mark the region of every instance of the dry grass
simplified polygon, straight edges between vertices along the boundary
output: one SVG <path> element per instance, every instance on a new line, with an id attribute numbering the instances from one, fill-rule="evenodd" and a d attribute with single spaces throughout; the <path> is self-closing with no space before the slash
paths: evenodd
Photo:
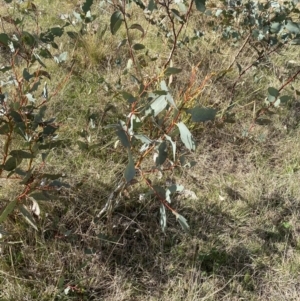
<path id="1" fill-rule="evenodd" d="M 236 122 L 220 128 L 212 124 L 195 127 L 194 132 L 198 145 L 197 152 L 188 156 L 197 163 L 192 169 L 179 171 L 172 175 L 178 183 L 195 192 L 197 199 L 175 198 L 173 206 L 189 220 L 191 235 L 184 234 L 173 216 L 169 214 L 167 235 L 160 231 L 158 205 L 153 198 L 141 203 L 137 197 L 146 189 L 140 185 L 123 199 L 110 219 L 96 217 L 119 180 L 128 157 L 121 148 L 114 148 L 112 144 L 117 137 L 99 122 L 91 133 L 93 141 L 99 147 L 85 152 L 80 150 L 77 141 L 81 139 L 78 133 L 87 128 L 87 110 L 101 118 L 107 104 L 113 104 L 119 110 L 109 112 L 104 124 L 114 123 L 128 111 L 122 99 L 110 96 L 101 79 L 115 87 L 120 81 L 124 91 L 136 91 L 136 87 L 122 72 L 127 63 L 128 54 L 125 46 L 116 51 L 119 41 L 125 36 L 112 37 L 109 30 L 101 38 L 96 35 L 83 36 L 84 46 L 76 50 L 62 38 L 62 49 L 68 48 L 76 62 L 71 79 L 49 106 L 49 115 L 55 115 L 61 124 L 60 136 L 70 141 L 67 148 L 51 152 L 46 170 L 65 173 L 72 189 L 61 191 L 56 200 L 40 204 L 43 213 L 38 221 L 39 231 L 34 233 L 16 212 L 4 225 L 9 234 L 5 238 L 0 264 L 0 300 L 150 300 L 227 301 L 250 300 L 299 300 L 300 236 L 299 165 L 300 132 L 298 126 L 300 118 L 297 105 L 279 111 L 271 118 L 271 125 L 252 125 L 253 105 L 259 106 L 263 101 L 268 86 L 281 86 L 275 67 L 284 65 L 285 60 L 298 60 L 296 51 L 288 48 L 279 54 L 274 54 L 266 65 L 267 70 L 251 70 L 242 80 L 236 90 L 234 112 Z M 180 76 L 175 76 L 171 86 L 176 100 L 187 85 L 193 66 L 201 62 L 196 74 L 196 86 L 201 84 L 206 75 L 215 73 L 198 100 L 200 104 L 213 106 L 221 110 L 228 106 L 230 99 L 229 88 L 238 76 L 237 67 L 220 80 L 215 78 L 230 65 L 240 47 L 230 47 L 195 14 L 190 26 L 208 32 L 205 37 L 191 44 L 192 53 L 185 47 L 178 49 L 174 57 L 174 66 L 184 68 Z M 165 36 L 156 38 L 156 28 L 142 20 L 148 34 L 141 42 L 139 33 L 134 39 L 150 47 L 150 55 L 160 54 L 154 66 L 145 55 L 145 74 L 156 74 L 169 55 Z M 36 1 L 43 12 L 40 21 L 44 29 L 56 23 L 58 14 L 72 11 L 75 3 L 55 0 L 47 2 Z M 54 75 L 50 86 L 55 87 L 69 72 L 68 68 L 62 69 L 49 63 L 49 73 Z M 243 68 L 253 62 L 254 51 L 249 46 L 238 60 Z M 3 181 L 1 198 L 10 198 L 14 192 L 14 186 Z M 111 10 L 101 11 L 100 27 L 108 24 Z M 254 72 L 265 77 L 257 84 L 253 83 Z M 120 64 L 114 63 L 121 58 Z M 285 79 L 290 75 L 283 74 Z"/>

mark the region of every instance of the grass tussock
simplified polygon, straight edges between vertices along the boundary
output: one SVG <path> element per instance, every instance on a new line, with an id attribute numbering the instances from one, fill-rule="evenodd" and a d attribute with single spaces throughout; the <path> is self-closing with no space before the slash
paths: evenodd
<path id="1" fill-rule="evenodd" d="M 296 102 L 276 111 L 270 124 L 253 124 L 253 114 L 264 100 L 268 86 L 278 87 L 293 73 L 282 68 L 289 61 L 299 62 L 297 51 L 292 47 L 270 55 L 261 68 L 252 68 L 237 84 L 231 116 L 235 122 L 220 125 L 211 123 L 196 126 L 189 121 L 198 146 L 196 152 L 188 154 L 189 159 L 197 163 L 192 169 L 173 172 L 172 179 L 196 195 L 175 197 L 173 206 L 188 219 L 191 230 L 190 235 L 184 234 L 173 215 L 169 214 L 166 236 L 162 233 L 159 224 L 159 211 L 157 201 L 152 197 L 143 201 L 138 197 L 147 190 L 142 184 L 128 190 L 111 216 L 99 217 L 99 213 L 120 179 L 127 161 L 127 155 L 121 147 L 115 147 L 116 136 L 106 125 L 115 123 L 129 113 L 127 104 L 118 95 L 107 91 L 129 90 L 137 94 L 138 86 L 123 72 L 130 58 L 127 47 L 118 45 L 127 35 L 123 28 L 116 36 L 112 36 L 108 25 L 113 10 L 111 6 L 103 8 L 97 0 L 92 7 L 98 17 L 95 26 L 75 44 L 65 37 L 59 39 L 61 49 L 68 50 L 69 60 L 62 68 L 51 62 L 46 66 L 52 75 L 51 88 L 70 77 L 49 104 L 49 115 L 54 115 L 60 123 L 59 137 L 67 140 L 67 147 L 51 150 L 44 171 L 65 174 L 71 189 L 61 189 L 54 200 L 40 203 L 41 216 L 35 220 L 40 230 L 34 232 L 16 211 L 5 223 L 6 235 L 1 246 L 0 275 L 0 300 L 130 300 L 135 301 L 174 300 L 201 301 L 228 300 L 299 300 L 300 236 L 300 213 L 299 106 Z M 222 32 L 213 31 L 204 16 L 194 13 L 185 32 L 197 29 L 207 33 L 203 37 L 177 49 L 171 62 L 183 71 L 169 82 L 175 100 L 179 101 L 193 78 L 195 88 L 205 84 L 198 98 L 192 100 L 200 105 L 217 108 L 221 112 L 230 105 L 231 88 L 240 73 L 236 65 L 231 65 L 235 60 L 245 69 L 257 54 L 249 44 L 236 60 L 241 45 L 231 45 L 222 39 Z M 158 75 L 170 52 L 166 36 L 159 34 L 157 27 L 145 20 L 140 10 L 132 6 L 128 13 L 145 29 L 145 35 L 132 31 L 130 37 L 134 43 L 143 43 L 150 50 L 135 56 L 141 62 L 144 77 Z M 47 28 L 62 22 L 57 16 L 78 10 L 79 1 L 35 1 L 41 12 L 39 27 Z M 16 191 L 12 180 L 1 179 L 0 207 L 4 206 L 5 200 L 14 198 Z M 80 142 L 85 141 L 81 133 L 88 130 L 94 148 L 82 151 Z M 89 129 L 90 116 L 95 116 L 96 123 L 93 129 Z M 286 86 L 285 93 L 291 93 L 291 86 Z M 263 78 L 255 84 L 254 77 Z M 1 15 L 8 11 L 1 7 Z M 75 62 L 71 73 L 70 62 Z M 294 87 L 300 83 L 296 78 Z M 156 57 L 155 64 L 150 60 Z M 109 105 L 114 109 L 106 110 Z"/>

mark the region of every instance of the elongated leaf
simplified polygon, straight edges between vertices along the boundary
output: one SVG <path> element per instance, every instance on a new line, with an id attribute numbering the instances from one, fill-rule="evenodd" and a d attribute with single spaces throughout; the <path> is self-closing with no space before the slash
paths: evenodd
<path id="1" fill-rule="evenodd" d="M 190 229 L 189 225 L 188 225 L 187 221 L 182 215 L 178 214 L 176 217 L 182 228 L 185 232 L 189 233 Z"/>
<path id="2" fill-rule="evenodd" d="M 171 11 L 174 17 L 181 23 L 185 23 L 185 20 L 180 16 L 180 12 L 179 11 L 175 9 L 171 9 Z"/>
<path id="3" fill-rule="evenodd" d="M 159 145 L 158 150 L 158 157 L 156 159 L 156 165 L 162 165 L 165 161 L 167 158 L 167 145 L 166 141 L 164 141 Z"/>
<path id="4" fill-rule="evenodd" d="M 137 100 L 138 99 L 131 94 L 125 91 L 122 91 L 121 93 L 124 99 L 130 103 L 131 104 Z"/>
<path id="5" fill-rule="evenodd" d="M 14 200 L 8 203 L 4 210 L 3 211 L 0 216 L 0 223 L 1 223 L 6 220 L 7 216 L 13 211 L 17 204 L 17 199 Z"/>
<path id="6" fill-rule="evenodd" d="M 290 20 L 287 21 L 286 29 L 290 32 L 295 34 L 299 34 L 300 32 L 300 23 L 296 23 Z"/>
<path id="7" fill-rule="evenodd" d="M 0 68 L 0 72 L 4 72 L 3 73 L 11 69 L 13 67 L 7 66 L 2 67 Z"/>
<path id="8" fill-rule="evenodd" d="M 177 109 L 177 107 L 175 103 L 173 98 L 169 92 L 169 90 L 167 86 L 165 81 L 163 81 L 165 80 L 161 81 L 160 85 L 162 90 L 166 91 L 167 93 L 166 98 L 170 105 L 175 108 Z"/>
<path id="9" fill-rule="evenodd" d="M 192 115 L 192 121 L 195 122 L 201 122 L 210 121 L 214 120 L 217 112 L 217 110 L 212 108 L 208 108 L 196 106 L 195 108 L 187 110 L 187 114 L 188 113 Z"/>
<path id="10" fill-rule="evenodd" d="M 119 126 L 116 131 L 116 133 L 123 146 L 127 148 L 130 148 L 130 142 L 127 135 L 124 130 L 121 126 Z"/>
<path id="11" fill-rule="evenodd" d="M 195 2 L 197 10 L 198 10 L 204 13 L 206 9 L 205 3 L 206 5 L 206 0 L 195 0 Z"/>
<path id="12" fill-rule="evenodd" d="M 41 191 L 37 192 L 34 192 L 29 195 L 31 197 L 37 201 L 48 201 L 52 199 L 53 197 L 50 195 L 45 191 Z"/>
<path id="13" fill-rule="evenodd" d="M 146 136 L 142 134 L 137 134 L 133 136 L 135 137 L 135 138 L 140 140 L 142 142 L 146 144 L 151 144 L 153 141 L 149 138 Z"/>
<path id="14" fill-rule="evenodd" d="M 0 135 L 4 135 L 8 134 L 10 130 L 9 125 L 10 124 L 6 123 L 0 127 Z"/>
<path id="15" fill-rule="evenodd" d="M 131 29 L 136 29 L 140 31 L 141 31 L 142 35 L 141 36 L 142 39 L 144 36 L 145 32 L 143 28 L 140 24 L 133 24 L 128 28 Z"/>
<path id="16" fill-rule="evenodd" d="M 173 156 L 173 160 L 175 163 L 176 155 L 176 142 L 172 141 L 171 137 L 165 134 L 166 139 L 170 142 L 172 146 Z"/>
<path id="17" fill-rule="evenodd" d="M 196 147 L 196 145 L 191 133 L 190 132 L 183 122 L 179 122 L 177 125 L 179 129 L 180 133 L 180 136 L 182 141 L 186 147 L 190 150 L 191 150 L 195 151 Z"/>
<path id="18" fill-rule="evenodd" d="M 19 158 L 11 157 L 5 162 L 4 169 L 4 170 L 8 171 L 12 171 L 13 170 L 22 162 L 22 158 Z"/>
<path id="19" fill-rule="evenodd" d="M 272 87 L 269 87 L 268 90 L 268 101 L 270 102 L 274 102 L 279 95 L 279 91 L 276 89 Z"/>
<path id="20" fill-rule="evenodd" d="M 93 0 L 86 0 L 82 7 L 82 9 L 85 14 L 89 11 L 90 11 L 90 9 L 93 3 Z"/>
<path id="21" fill-rule="evenodd" d="M 11 41 L 8 35 L 4 33 L 1 33 L 0 36 L 0 44 L 5 45 L 3 46 L 8 46 L 9 42 Z"/>
<path id="22" fill-rule="evenodd" d="M 167 76 L 168 76 L 180 73 L 182 70 L 182 69 L 171 67 L 170 67 L 166 69 L 164 73 L 166 77 Z"/>
<path id="23" fill-rule="evenodd" d="M 143 44 L 137 43 L 133 45 L 132 48 L 137 51 L 137 50 L 141 50 L 145 48 L 145 46 Z"/>
<path id="24" fill-rule="evenodd" d="M 154 96 L 152 97 L 156 99 L 151 103 L 150 108 L 149 108 L 145 110 L 145 114 L 146 116 L 151 115 L 156 116 L 163 111 L 166 107 L 168 103 L 165 96 L 164 95 L 157 97 L 153 94 L 150 94 L 150 96 Z"/>
<path id="25" fill-rule="evenodd" d="M 166 212 L 165 207 L 162 203 L 160 206 L 160 225 L 162 229 L 162 230 L 165 234 L 166 226 L 167 219 L 166 216 Z"/>
<path id="26" fill-rule="evenodd" d="M 157 9 L 157 6 L 154 0 L 150 0 L 147 9 L 148 7 L 148 10 L 152 12 L 153 10 Z"/>
<path id="27" fill-rule="evenodd" d="M 10 155 L 16 158 L 25 159 L 30 159 L 35 157 L 32 153 L 22 150 L 12 150 L 10 153 Z"/>
<path id="28" fill-rule="evenodd" d="M 129 149 L 128 152 L 128 161 L 129 161 L 127 166 L 126 167 L 124 174 L 125 179 L 127 183 L 131 181 L 135 176 L 135 168 L 134 163 L 131 152 L 130 151 Z"/>
<path id="29" fill-rule="evenodd" d="M 26 222 L 30 225 L 37 231 L 38 231 L 38 229 L 35 223 L 34 219 L 31 214 L 24 205 L 20 204 L 18 208 L 20 212 L 24 218 Z"/>
<path id="30" fill-rule="evenodd" d="M 110 26 L 111 32 L 114 36 L 116 34 L 120 27 L 122 23 L 123 19 L 123 17 L 121 11 L 115 11 L 112 15 L 110 21 Z"/>

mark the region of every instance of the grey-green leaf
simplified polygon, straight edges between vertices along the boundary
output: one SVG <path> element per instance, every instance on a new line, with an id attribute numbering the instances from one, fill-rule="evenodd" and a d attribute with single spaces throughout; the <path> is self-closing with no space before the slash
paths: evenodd
<path id="1" fill-rule="evenodd" d="M 110 26 L 111 32 L 114 36 L 116 34 L 120 27 L 123 21 L 123 16 L 121 12 L 122 11 L 115 11 L 112 15 L 110 21 Z"/>
<path id="2" fill-rule="evenodd" d="M 175 163 L 176 155 L 176 142 L 172 141 L 172 138 L 169 136 L 165 134 L 166 139 L 170 142 L 172 146 L 173 156 L 173 160 Z"/>
<path id="3" fill-rule="evenodd" d="M 276 89 L 272 87 L 269 87 L 268 90 L 268 101 L 270 102 L 274 102 L 279 95 L 279 91 Z"/>
<path id="4" fill-rule="evenodd" d="M 217 110 L 212 108 L 207 108 L 197 106 L 192 109 L 188 109 L 187 112 L 188 113 L 192 115 L 192 121 L 195 122 L 201 122 L 210 121 L 214 120 L 217 112 Z"/>
<path id="5" fill-rule="evenodd" d="M 155 100 L 151 103 L 150 108 L 146 109 L 145 114 L 146 116 L 151 115 L 156 116 L 165 109 L 168 103 L 165 96 L 163 95 L 156 98 L 155 97 L 157 96 L 155 95 L 152 96 L 155 98 Z M 151 94 L 149 95 L 151 96 L 153 95 Z"/>
<path id="6" fill-rule="evenodd" d="M 167 86 L 165 81 L 163 81 L 165 80 L 161 81 L 160 85 L 162 90 L 163 90 L 167 92 L 166 97 L 166 98 L 170 105 L 176 109 L 177 109 L 177 107 L 174 100 L 172 96 L 169 92 L 169 90 Z"/>
<path id="7" fill-rule="evenodd" d="M 11 157 L 5 162 L 4 169 L 4 170 L 8 171 L 12 171 L 13 170 L 22 162 L 22 158 L 19 158 Z"/>
<path id="8" fill-rule="evenodd" d="M 164 71 L 165 76 L 169 76 L 171 75 L 180 73 L 180 72 L 183 70 L 179 68 L 169 67 L 165 70 L 165 73 Z"/>
<path id="9" fill-rule="evenodd" d="M 157 9 L 157 6 L 154 0 L 150 0 L 147 9 L 148 7 L 148 10 L 152 12 L 153 10 Z"/>
<path id="10" fill-rule="evenodd" d="M 116 131 L 116 133 L 123 146 L 127 148 L 130 148 L 130 142 L 127 135 L 124 130 L 120 125 Z"/>
<path id="11" fill-rule="evenodd" d="M 131 94 L 125 91 L 122 91 L 121 93 L 124 99 L 130 103 L 131 104 L 137 100 L 138 99 Z"/>
<path id="12" fill-rule="evenodd" d="M 18 206 L 20 212 L 24 218 L 26 222 L 30 225 L 37 231 L 38 231 L 38 229 L 32 216 L 30 212 L 21 204 L 20 206 L 19 204 L 19 208 Z"/>
<path id="13" fill-rule="evenodd" d="M 143 38 L 145 33 L 144 29 L 143 28 L 140 24 L 133 24 L 128 28 L 131 29 L 136 29 L 142 32 L 141 38 Z"/>
<path id="14" fill-rule="evenodd" d="M 17 204 L 17 199 L 14 200 L 8 203 L 4 210 L 2 212 L 0 216 L 0 223 L 1 223 L 6 220 L 7 216 L 13 211 Z"/>
<path id="15" fill-rule="evenodd" d="M 182 141 L 186 147 L 190 150 L 191 150 L 195 151 L 196 147 L 196 144 L 192 136 L 192 135 L 188 129 L 183 122 L 179 122 L 177 125 L 179 129 L 180 133 L 180 136 Z"/>
<path id="16" fill-rule="evenodd" d="M 156 165 L 162 165 L 165 161 L 167 158 L 167 145 L 166 141 L 164 141 L 159 145 L 158 150 L 158 157 L 156 159 Z"/>
<path id="17" fill-rule="evenodd" d="M 135 176 L 135 168 L 134 163 L 131 152 L 130 151 L 129 149 L 128 152 L 128 161 L 129 161 L 127 166 L 126 167 L 124 174 L 125 179 L 127 183 L 131 181 Z"/>
<path id="18" fill-rule="evenodd" d="M 41 191 L 37 192 L 34 192 L 29 195 L 31 197 L 37 201 L 48 201 L 52 199 L 52 196 L 50 195 L 45 191 Z"/>
<path id="19" fill-rule="evenodd" d="M 165 234 L 166 224 L 167 219 L 166 216 L 166 212 L 165 207 L 162 203 L 160 206 L 160 225 L 162 229 L 162 230 Z"/>
<path id="20" fill-rule="evenodd" d="M 31 159 L 35 157 L 32 153 L 22 150 L 12 150 L 10 153 L 10 155 L 16 158 L 25 159 Z"/>
<path id="21" fill-rule="evenodd" d="M 206 0 L 195 0 L 195 2 L 197 10 L 202 11 L 200 12 L 205 12 L 206 8 L 205 3 L 206 5 Z"/>
<path id="22" fill-rule="evenodd" d="M 181 215 L 177 213 L 176 216 L 177 220 L 180 224 L 182 228 L 185 232 L 189 233 L 190 229 L 189 225 L 188 224 L 186 219 Z"/>
<path id="23" fill-rule="evenodd" d="M 145 48 L 145 46 L 143 44 L 137 43 L 133 45 L 132 48 L 137 51 L 137 50 L 141 50 Z"/>
<path id="24" fill-rule="evenodd" d="M 300 32 L 300 23 L 296 23 L 290 20 L 287 21 L 286 29 L 290 32 L 295 34 L 299 34 Z"/>
<path id="25" fill-rule="evenodd" d="M 82 7 L 82 9 L 85 14 L 89 11 L 90 11 L 90 9 L 93 3 L 93 0 L 86 0 Z"/>

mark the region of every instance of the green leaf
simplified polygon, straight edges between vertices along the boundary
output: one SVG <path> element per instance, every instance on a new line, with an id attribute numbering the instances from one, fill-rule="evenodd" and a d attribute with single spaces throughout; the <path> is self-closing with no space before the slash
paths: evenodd
<path id="1" fill-rule="evenodd" d="M 205 3 L 206 5 L 206 0 L 195 0 L 195 2 L 197 10 L 198 10 L 204 13 L 206 9 Z"/>
<path id="2" fill-rule="evenodd" d="M 10 153 L 10 155 L 16 158 L 23 159 L 31 159 L 36 157 L 32 154 L 32 153 L 24 151 L 25 150 L 12 150 Z"/>
<path id="3" fill-rule="evenodd" d="M 77 32 L 69 31 L 68 30 L 67 34 L 71 39 L 75 39 L 75 40 L 79 38 L 79 34 Z"/>
<path id="4" fill-rule="evenodd" d="M 191 150 L 195 151 L 196 147 L 196 145 L 191 133 L 190 132 L 183 122 L 179 122 L 177 125 L 179 129 L 180 133 L 180 136 L 182 141 L 186 147 L 190 150 Z"/>
<path id="5" fill-rule="evenodd" d="M 9 43 L 11 40 L 7 34 L 3 33 L 1 33 L 0 36 L 0 44 L 1 44 L 7 47 Z"/>
<path id="6" fill-rule="evenodd" d="M 53 57 L 55 62 L 59 64 L 66 61 L 67 59 L 68 53 L 66 52 L 64 52 L 59 55 L 54 55 Z"/>
<path id="7" fill-rule="evenodd" d="M 167 145 L 166 141 L 163 141 L 158 147 L 158 157 L 156 159 L 156 165 L 158 166 L 163 164 L 167 158 L 168 153 L 167 152 Z"/>
<path id="8" fill-rule="evenodd" d="M 133 49 L 137 51 L 137 50 L 141 50 L 145 48 L 146 47 L 142 44 L 136 43 L 138 44 L 134 44 L 132 47 Z"/>
<path id="9" fill-rule="evenodd" d="M 171 9 L 171 11 L 173 15 L 179 22 L 184 23 L 185 23 L 185 21 L 180 15 L 179 11 L 175 9 Z"/>
<path id="10" fill-rule="evenodd" d="M 5 73 L 5 72 L 10 70 L 13 68 L 10 66 L 5 66 L 0 68 L 0 72 Z"/>
<path id="11" fill-rule="evenodd" d="M 166 99 L 169 103 L 170 105 L 176 109 L 177 109 L 177 107 L 175 103 L 173 98 L 169 92 L 168 88 L 165 81 L 163 81 L 165 80 L 161 81 L 160 85 L 162 90 L 165 90 L 167 92 Z"/>
<path id="12" fill-rule="evenodd" d="M 14 170 L 17 166 L 21 164 L 22 160 L 22 158 L 19 158 L 11 157 L 5 162 L 4 169 L 4 170 L 9 171 L 10 171 Z"/>
<path id="13" fill-rule="evenodd" d="M 126 133 L 122 127 L 123 126 L 119 125 L 116 131 L 116 133 L 123 146 L 126 148 L 130 148 L 131 147 L 130 142 Z"/>
<path id="14" fill-rule="evenodd" d="M 290 100 L 292 99 L 292 97 L 288 95 L 282 95 L 284 96 L 280 96 L 279 100 L 280 98 L 280 103 L 285 104 Z"/>
<path id="15" fill-rule="evenodd" d="M 290 32 L 295 34 L 299 34 L 300 32 L 300 23 L 296 23 L 290 20 L 287 21 L 286 29 Z"/>
<path id="16" fill-rule="evenodd" d="M 279 91 L 276 89 L 272 87 L 269 87 L 268 90 L 268 101 L 270 102 L 274 102 L 277 98 L 279 95 Z"/>
<path id="17" fill-rule="evenodd" d="M 133 136 L 135 137 L 135 138 L 140 140 L 142 142 L 146 144 L 151 144 L 153 141 L 149 138 L 146 136 L 142 134 L 137 134 Z"/>
<path id="18" fill-rule="evenodd" d="M 45 191 L 41 191 L 37 192 L 34 192 L 29 195 L 31 197 L 37 201 L 48 201 L 52 199 L 53 197 L 50 195 Z"/>
<path id="19" fill-rule="evenodd" d="M 141 31 L 142 35 L 141 34 L 141 38 L 143 38 L 145 34 L 145 32 L 143 28 L 140 24 L 133 24 L 128 28 L 131 29 L 136 29 L 140 31 Z"/>
<path id="20" fill-rule="evenodd" d="M 122 91 L 121 93 L 124 99 L 130 103 L 131 104 L 133 103 L 138 99 L 135 97 L 131 94 L 125 91 Z"/>
<path id="21" fill-rule="evenodd" d="M 173 160 L 175 163 L 176 155 L 176 142 L 172 141 L 172 138 L 169 136 L 165 134 L 166 139 L 170 142 L 172 146 L 173 156 Z"/>
<path id="22" fill-rule="evenodd" d="M 165 96 L 164 95 L 160 96 L 158 96 L 152 93 L 150 93 L 149 96 L 149 98 L 154 98 L 154 99 L 150 105 L 150 108 L 149 108 L 145 110 L 145 116 L 152 115 L 155 117 L 165 109 L 168 104 L 168 103 Z"/>
<path id="23" fill-rule="evenodd" d="M 34 170 L 34 168 L 31 168 L 28 172 L 24 172 L 24 171 L 18 168 L 16 168 L 15 172 L 20 175 L 24 177 L 23 178 L 22 181 L 18 182 L 21 184 L 25 184 L 26 185 L 31 177 Z"/>
<path id="24" fill-rule="evenodd" d="M 110 26 L 111 32 L 114 36 L 116 34 L 119 29 L 121 25 L 123 20 L 123 16 L 121 12 L 122 11 L 115 11 L 112 15 L 110 21 Z"/>
<path id="25" fill-rule="evenodd" d="M 85 14 L 89 11 L 90 11 L 90 9 L 93 3 L 93 0 L 86 0 L 82 7 L 82 9 Z"/>
<path id="26" fill-rule="evenodd" d="M 217 110 L 212 108 L 208 108 L 196 106 L 192 109 L 188 109 L 187 112 L 188 113 L 192 115 L 192 121 L 195 122 L 202 122 L 214 120 L 217 112 Z"/>
<path id="27" fill-rule="evenodd" d="M 188 224 L 186 219 L 181 215 L 176 212 L 172 212 L 175 214 L 177 220 L 181 226 L 183 230 L 187 233 L 189 233 L 190 229 L 189 225 Z"/>
<path id="28" fill-rule="evenodd" d="M 272 33 L 276 33 L 276 34 L 280 32 L 282 26 L 281 23 L 277 22 L 273 22 L 272 24 L 271 22 L 270 28 L 270 32 Z"/>
<path id="29" fill-rule="evenodd" d="M 10 130 L 9 125 L 10 124 L 6 123 L 0 127 L 0 135 L 4 135 L 8 134 Z"/>
<path id="30" fill-rule="evenodd" d="M 44 58 L 52 58 L 52 55 L 48 49 L 44 48 L 42 48 L 41 50 L 40 48 L 39 55 L 40 56 Z"/>
<path id="31" fill-rule="evenodd" d="M 154 0 L 150 0 L 148 4 L 148 10 L 152 12 L 153 10 L 157 9 L 157 6 L 155 1 Z"/>
<path id="32" fill-rule="evenodd" d="M 31 214 L 26 208 L 26 207 L 21 204 L 21 205 L 18 206 L 18 208 L 20 212 L 24 218 L 26 222 L 30 225 L 37 231 L 38 231 L 38 229 L 33 218 Z"/>
<path id="33" fill-rule="evenodd" d="M 24 31 L 23 30 L 21 38 L 24 43 L 32 47 L 33 46 L 36 44 L 35 38 L 28 32 Z"/>
<path id="34" fill-rule="evenodd" d="M 23 121 L 22 117 L 19 113 L 15 111 L 11 111 L 10 114 L 10 115 L 13 119 L 15 123 L 22 123 Z"/>
<path id="35" fill-rule="evenodd" d="M 127 166 L 126 167 L 124 174 L 125 179 L 127 183 L 131 181 L 135 176 L 136 173 L 135 168 L 134 162 L 132 156 L 132 155 L 129 149 L 128 150 L 128 159 L 129 161 Z"/>
<path id="36" fill-rule="evenodd" d="M 9 214 L 13 211 L 17 204 L 17 199 L 14 200 L 8 203 L 4 210 L 2 212 L 0 216 L 0 223 L 4 222 Z"/>
<path id="37" fill-rule="evenodd" d="M 180 72 L 183 70 L 179 68 L 169 67 L 165 70 L 164 74 L 165 76 L 169 76 L 171 75 L 180 73 Z"/>
<path id="38" fill-rule="evenodd" d="M 167 222 L 166 213 L 165 207 L 162 203 L 160 206 L 160 225 L 162 229 L 163 233 L 165 233 L 166 227 L 166 220 Z"/>

